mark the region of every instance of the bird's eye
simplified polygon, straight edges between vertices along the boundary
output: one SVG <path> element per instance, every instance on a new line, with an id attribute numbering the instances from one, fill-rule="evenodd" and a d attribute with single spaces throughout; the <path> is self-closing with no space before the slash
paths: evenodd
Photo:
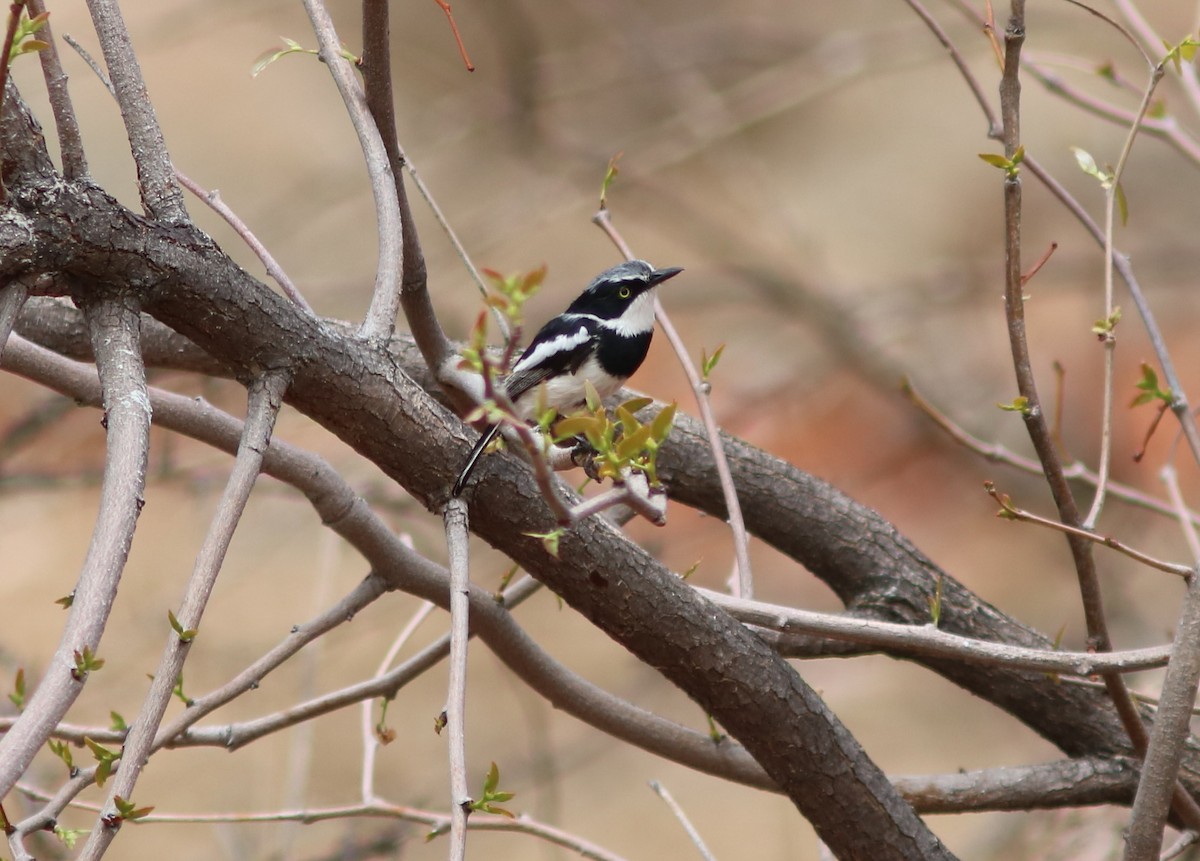
<path id="1" fill-rule="evenodd" d="M 618 291 L 618 294 L 621 299 L 628 299 L 631 295 L 631 289 L 627 286 L 621 286 Z"/>

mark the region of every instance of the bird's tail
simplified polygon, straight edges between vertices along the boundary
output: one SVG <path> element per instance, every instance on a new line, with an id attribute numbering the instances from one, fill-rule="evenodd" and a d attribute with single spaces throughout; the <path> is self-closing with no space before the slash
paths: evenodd
<path id="1" fill-rule="evenodd" d="M 452 489 L 452 497 L 459 497 L 466 483 L 487 446 L 493 441 L 500 429 L 500 425 L 492 425 L 482 434 L 472 450 L 461 471 Z"/>

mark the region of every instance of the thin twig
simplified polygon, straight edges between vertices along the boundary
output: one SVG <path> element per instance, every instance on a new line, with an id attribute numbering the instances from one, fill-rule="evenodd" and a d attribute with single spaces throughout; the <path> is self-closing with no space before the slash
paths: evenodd
<path id="1" fill-rule="evenodd" d="M 654 304 L 656 321 L 671 345 L 692 389 L 707 436 L 714 463 L 725 501 L 728 520 L 733 536 L 734 553 L 737 566 L 737 577 L 734 581 L 734 596 L 749 599 L 753 597 L 753 578 L 748 549 L 749 539 L 736 489 L 724 450 L 724 446 L 709 397 L 711 386 L 702 379 L 690 357 L 687 347 L 679 336 L 657 295 Z M 633 252 L 612 223 L 609 208 L 603 203 L 591 219 L 610 239 L 626 259 L 633 259 Z"/>
<path id="2" fill-rule="evenodd" d="M 465 861 L 467 822 L 472 800 L 467 785 L 466 760 L 466 743 L 467 645 L 469 638 L 470 593 L 467 507 L 465 501 L 451 496 L 444 512 L 450 579 L 450 610 L 451 614 L 449 688 L 446 709 L 446 729 L 449 751 L 450 805 L 451 820 L 450 833 L 450 861 Z"/>
<path id="3" fill-rule="evenodd" d="M 137 167 L 138 183 L 144 208 L 149 215 L 162 221 L 182 223 L 188 219 L 181 189 L 175 179 L 170 157 L 129 36 L 117 0 L 88 0 L 88 5 L 99 40 Z"/>
<path id="4" fill-rule="evenodd" d="M 1003 445 L 986 441 L 971 434 L 951 419 L 917 390 L 909 379 L 902 381 L 902 391 L 909 400 L 928 417 L 955 442 L 991 462 L 1000 463 L 1033 475 L 1042 475 L 1042 468 L 1038 461 L 1020 455 Z M 1176 517 L 1177 509 L 1169 502 L 1122 483 L 1109 481 L 1109 495 L 1129 504 L 1162 514 Z M 1063 467 L 1065 477 L 1094 486 L 1098 476 L 1081 461 L 1075 460 Z M 1200 525 L 1200 513 L 1188 509 L 1184 515 L 1195 524 Z M 1061 450 L 1060 436 L 1056 426 L 1052 433 Z"/>
<path id="5" fill-rule="evenodd" d="M 1171 646 L 1108 652 L 1068 652 L 1019 646 L 975 639 L 943 631 L 932 625 L 922 626 L 887 622 L 848 615 L 822 613 L 735 598 L 712 590 L 698 589 L 699 593 L 744 624 L 780 632 L 812 635 L 868 645 L 876 648 L 1038 672 L 1085 676 L 1115 672 L 1124 673 L 1164 666 L 1171 653 Z"/>
<path id="6" fill-rule="evenodd" d="M 361 733 L 363 745 L 363 758 L 361 772 L 361 800 L 365 805 L 379 800 L 374 791 L 374 778 L 376 757 L 381 741 L 372 721 L 372 711 L 373 699 L 363 699 L 361 706 Z M 397 636 L 381 661 L 376 671 L 374 678 L 378 680 L 386 674 L 399 652 L 419 627 L 437 607 L 433 602 L 423 601 L 417 610 Z"/>
<path id="7" fill-rule="evenodd" d="M 429 827 L 431 836 L 441 833 L 448 827 L 449 816 L 437 812 L 376 801 L 350 805 L 264 812 L 190 813 L 153 812 L 137 821 L 147 824 L 187 823 L 216 825 L 223 823 L 249 824 L 258 823 L 298 822 L 305 824 L 353 818 L 390 818 L 417 823 Z M 570 833 L 542 823 L 524 815 L 514 819 L 497 815 L 479 814 L 470 820 L 469 829 L 478 831 L 511 832 L 534 836 L 577 853 L 580 857 L 597 861 L 626 861 L 623 857 Z M 46 794 L 33 787 L 22 785 L 22 792 L 34 798 L 45 798 Z M 99 813 L 97 805 L 77 801 L 71 807 Z"/>
<path id="8" fill-rule="evenodd" d="M 1046 68 L 1043 64 L 1026 60 L 1023 67 L 1052 94 L 1092 115 L 1127 128 L 1134 122 L 1135 113 L 1115 106 L 1070 84 Z M 1200 143 L 1181 127 L 1174 117 L 1144 117 L 1141 126 L 1142 132 L 1167 143 L 1195 167 L 1200 167 Z"/>
<path id="9" fill-rule="evenodd" d="M 350 64 L 342 55 L 341 44 L 332 20 L 322 0 L 303 0 L 320 47 L 320 57 L 329 69 L 348 113 L 362 149 L 375 204 L 378 247 L 376 279 L 369 308 L 358 333 L 366 340 L 386 340 L 393 332 L 400 303 L 401 274 L 403 263 L 403 227 L 393 173 L 387 152 L 365 100 L 365 95 Z"/>
<path id="10" fill-rule="evenodd" d="M 1094 528 L 1102 511 L 1108 485 L 1111 460 L 1116 337 L 1115 332 L 1114 274 L 1113 257 L 1115 211 L 1122 193 L 1120 183 L 1142 121 L 1150 107 L 1153 94 L 1163 74 L 1163 65 L 1161 61 L 1151 69 L 1150 79 L 1145 89 L 1139 109 L 1126 138 L 1116 166 L 1105 191 L 1104 258 L 1104 294 L 1106 330 L 1100 337 L 1105 349 L 1102 411 L 1101 416 L 1101 447 L 1098 466 L 1098 481 L 1091 508 L 1082 525 L 1086 529 Z"/>
<path id="11" fill-rule="evenodd" d="M 1113 537 L 1099 534 L 1085 527 L 1074 527 L 1061 522 L 1045 518 L 1013 505 L 1007 494 L 1000 493 L 991 481 L 984 481 L 985 489 L 1001 507 L 1000 515 L 1009 519 L 1031 523 L 1113 549 L 1149 567 L 1185 578 L 1191 576 L 1193 569 L 1186 566 L 1161 560 L 1131 548 Z"/>
<path id="12" fill-rule="evenodd" d="M 946 50 L 959 72 L 960 76 L 967 85 L 985 117 L 988 123 L 987 137 L 992 138 L 1000 137 L 1001 131 L 1000 122 L 981 86 L 965 60 L 945 31 L 919 0 L 904 0 Z"/>
<path id="13" fill-rule="evenodd" d="M 1197 533 L 1196 524 L 1186 506 L 1178 481 L 1177 473 L 1173 465 L 1168 463 L 1160 470 L 1160 476 L 1167 488 L 1169 498 L 1173 507 L 1176 518 L 1180 524 L 1192 558 L 1200 560 L 1200 537 Z"/>
<path id="14" fill-rule="evenodd" d="M 47 89 L 50 106 L 54 117 L 64 177 L 69 180 L 76 180 L 88 175 L 88 166 L 76 115 L 67 85 L 67 77 L 62 66 L 51 22 L 47 19 L 39 33 L 48 46 L 39 52 L 39 56 Z M 43 0 L 27 0 L 26 4 L 34 17 L 46 12 Z"/>
<path id="15" fill-rule="evenodd" d="M 664 802 L 682 826 L 704 861 L 715 861 L 715 857 L 707 847 L 697 831 L 683 810 L 666 788 L 657 780 L 651 780 L 648 785 Z"/>
<path id="16" fill-rule="evenodd" d="M 446 0 L 434 0 L 443 11 L 447 18 L 454 38 L 467 71 L 473 72 L 475 67 L 469 58 L 451 9 L 450 3 Z"/>
<path id="17" fill-rule="evenodd" d="M 225 220 L 228 224 L 264 265 L 267 274 L 277 282 L 284 293 L 292 302 L 312 316 L 316 316 L 315 311 L 307 301 L 279 263 L 248 226 L 224 201 L 217 189 L 207 190 L 177 169 L 174 174 L 182 186 L 199 198 Z"/>
<path id="18" fill-rule="evenodd" d="M 1190 829 L 1183 832 L 1173 844 L 1162 852 L 1159 857 L 1159 861 L 1171 861 L 1181 857 L 1200 840 L 1200 832 Z"/>

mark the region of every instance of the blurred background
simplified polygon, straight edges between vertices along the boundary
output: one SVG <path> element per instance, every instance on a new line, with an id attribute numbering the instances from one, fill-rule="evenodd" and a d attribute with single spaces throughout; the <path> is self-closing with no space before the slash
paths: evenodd
<path id="1" fill-rule="evenodd" d="M 1001 174 L 976 156 L 1001 149 L 946 53 L 904 3 L 861 0 L 666 4 L 482 0 L 453 7 L 476 71 L 466 72 L 443 13 L 434 2 L 393 5 L 397 116 L 402 144 L 476 264 L 511 273 L 548 265 L 547 285 L 528 310 L 538 326 L 619 256 L 591 220 L 609 158 L 623 153 L 610 200 L 615 222 L 640 257 L 688 270 L 661 297 L 695 356 L 727 345 L 713 380 L 715 409 L 724 428 L 826 479 L 883 514 L 946 570 L 988 601 L 1076 649 L 1085 639 L 1074 575 L 1061 537 L 998 519 L 981 483 L 991 478 L 1022 507 L 1052 512 L 1044 483 L 956 447 L 899 393 L 903 377 L 969 432 L 1029 454 L 1021 420 L 995 407 L 1016 397 L 1003 316 Z M 377 257 L 372 202 L 356 139 L 325 69 L 310 55 L 287 56 L 252 78 L 254 60 L 287 37 L 316 46 L 300 3 L 165 0 L 126 5 L 127 22 L 176 166 L 236 209 L 322 315 L 356 321 L 366 310 Z M 468 753 L 473 785 L 496 760 L 511 806 L 635 859 L 695 857 L 695 850 L 646 781 L 660 780 L 675 796 L 718 858 L 816 859 L 814 833 L 784 799 L 708 779 L 624 746 L 551 709 L 479 646 L 471 654 Z M 90 533 L 105 442 L 98 415 L 7 375 L 0 379 L 0 688 L 22 667 L 33 684 L 57 641 L 64 615 L 54 601 L 72 590 Z M 264 478 L 235 541 L 185 673 L 185 692 L 196 697 L 223 682 L 355 585 L 367 567 L 332 538 L 299 495 Z M 108 662 L 68 716 L 74 724 L 108 725 L 111 710 L 133 719 L 164 641 L 166 609 L 176 606 L 230 463 L 223 454 L 156 432 L 146 507 L 101 655 Z M 811 662 L 798 667 L 888 773 L 928 773 L 1050 760 L 1057 752 L 1013 720 L 919 668 L 882 658 Z M 237 813 L 352 803 L 358 799 L 362 740 L 357 707 L 263 739 L 234 755 L 204 748 L 155 756 L 134 799 L 166 813 Z M 1029 286 L 1028 326 L 1044 400 L 1052 400 L 1061 363 L 1064 448 L 1093 466 L 1098 451 L 1102 353 L 1090 326 L 1103 315 L 1102 257 L 1092 239 L 1027 175 L 1023 235 L 1028 266 L 1056 242 L 1057 251 Z M 1200 172 L 1163 142 L 1141 136 L 1123 180 L 1131 214 L 1117 241 L 1132 256 L 1190 392 L 1197 388 L 1195 204 Z M 318 824 L 165 824 L 124 829 L 108 857 L 199 859 L 442 858 L 447 848 L 415 826 L 356 819 Z M 418 602 L 390 594 L 201 725 L 251 718 L 371 675 Z M 1026 54 L 1075 88 L 1134 111 L 1147 67 L 1121 34 L 1066 3 L 1031 5 Z M 1124 811 L 931 817 L 931 825 L 962 858 L 1105 858 L 1119 853 Z M 557 659 L 622 697 L 702 730 L 705 716 L 684 697 L 545 593 L 518 610 L 518 618 Z M 386 713 L 398 739 L 379 753 L 377 792 L 394 803 L 445 809 L 445 741 L 431 730 L 446 693 L 441 667 L 404 690 Z M 1100 165 L 1117 161 L 1124 130 L 1065 102 L 1025 76 L 1024 145 L 1100 220 L 1104 201 L 1098 182 L 1080 172 L 1070 146 L 1086 149 Z M 1153 408 L 1125 409 L 1151 349 L 1121 287 L 1114 478 L 1161 496 L 1159 470 L 1174 454 L 1175 428 L 1165 420 L 1140 465 L 1134 461 Z M 375 469 L 301 416 L 284 410 L 277 436 L 322 453 L 424 554 L 443 559 L 441 525 Z M 1122 648 L 1161 643 L 1172 633 L 1179 583 L 1113 555 L 1099 555 L 1112 627 Z M 95 180 L 137 209 L 133 170 L 116 106 L 81 58 L 61 45 Z M 727 530 L 675 505 L 663 530 L 633 523 L 630 533 L 679 572 L 698 564 L 695 582 L 721 589 L 733 561 Z M 451 336 L 464 338 L 481 301 L 443 232 L 411 188 L 436 305 Z M 754 543 L 757 598 L 833 611 L 837 600 L 801 567 Z M 1177 524 L 1111 501 L 1100 528 L 1162 558 L 1187 559 Z M 989 39 L 956 4 L 932 5 L 991 99 L 999 73 Z M 692 410 L 685 379 L 661 337 L 635 385 Z M 570 855 L 526 836 L 473 834 L 470 857 L 559 859 Z M 244 412 L 243 390 L 183 374 L 156 373 L 154 383 Z M 1195 32 L 1194 3 L 1160 0 L 1142 10 L 1171 43 Z M 83 4 L 48 1 L 55 29 L 100 55 Z M 193 217 L 254 275 L 262 266 L 200 200 L 188 198 Z M 36 60 L 19 59 L 13 74 L 49 130 L 50 122 Z M 1187 129 L 1199 125 L 1172 72 L 1162 86 L 1163 107 Z M 360 51 L 358 3 L 330 2 L 345 47 Z M 493 588 L 508 565 L 479 545 L 473 577 Z M 46 754 L 28 781 L 53 790 L 63 764 Z M 446 617 L 435 613 L 405 655 L 444 632 Z M 1196 467 L 1177 458 L 1189 500 L 1197 497 Z M 63 825 L 88 828 L 90 813 L 68 812 Z M 378 839 L 380 854 L 344 854 Z M 1152 692 L 1159 680 L 1149 674 L 1133 684 Z M 1116 84 L 1096 74 L 1111 62 Z M 36 854 L 59 857 L 50 840 Z"/>

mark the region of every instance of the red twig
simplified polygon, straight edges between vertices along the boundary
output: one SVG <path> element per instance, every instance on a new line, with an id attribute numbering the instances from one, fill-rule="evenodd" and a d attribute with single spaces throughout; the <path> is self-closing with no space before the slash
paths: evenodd
<path id="1" fill-rule="evenodd" d="M 447 18 L 454 38 L 467 71 L 472 72 L 475 70 L 475 65 L 470 60 L 453 15 L 450 4 L 447 0 L 434 0 L 437 4 L 444 12 Z"/>

